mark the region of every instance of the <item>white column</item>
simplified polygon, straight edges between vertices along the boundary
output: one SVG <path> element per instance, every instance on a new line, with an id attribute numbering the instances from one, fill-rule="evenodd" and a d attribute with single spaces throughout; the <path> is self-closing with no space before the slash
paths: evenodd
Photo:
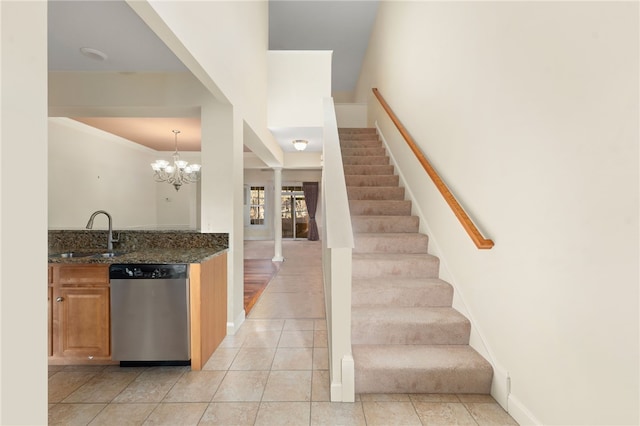
<path id="1" fill-rule="evenodd" d="M 202 103 L 201 120 L 202 143 L 201 150 L 202 163 L 201 182 L 201 220 L 200 227 L 203 232 L 229 233 L 229 250 L 227 254 L 227 333 L 234 334 L 245 319 L 243 303 L 244 284 L 243 275 L 243 231 L 243 121 L 231 105 L 211 100 Z"/>
<path id="2" fill-rule="evenodd" d="M 281 198 L 282 188 L 282 167 L 274 167 L 274 206 L 273 210 L 274 214 L 274 254 L 273 261 L 284 261 L 282 254 L 282 222 L 281 215 L 282 209 L 281 204 L 282 196 Z"/>

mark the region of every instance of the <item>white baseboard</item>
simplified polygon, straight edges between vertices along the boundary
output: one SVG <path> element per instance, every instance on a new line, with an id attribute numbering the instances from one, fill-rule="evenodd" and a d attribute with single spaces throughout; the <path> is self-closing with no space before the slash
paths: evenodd
<path id="1" fill-rule="evenodd" d="M 522 426 L 537 426 L 542 424 L 513 394 L 510 394 L 509 397 L 508 408 L 508 412 L 511 417 Z"/>
<path id="2" fill-rule="evenodd" d="M 510 392 L 510 379 L 509 375 L 507 371 L 493 364 L 493 376 L 491 390 L 491 394 L 494 399 L 500 404 L 505 411 L 508 411 L 508 403 Z"/>
<path id="3" fill-rule="evenodd" d="M 340 383 L 333 383 L 332 381 L 330 388 L 330 401 L 333 402 L 342 402 L 342 384 Z"/>
<path id="4" fill-rule="evenodd" d="M 243 309 L 233 322 L 227 322 L 227 335 L 233 335 L 238 331 L 240 327 L 244 322 L 246 318 L 245 316 L 246 314 L 244 309 Z"/>
<path id="5" fill-rule="evenodd" d="M 354 402 L 355 398 L 354 380 L 355 376 L 354 361 L 352 355 L 345 355 L 341 361 L 341 373 L 340 382 L 331 381 L 330 394 L 330 398 L 331 402 Z"/>

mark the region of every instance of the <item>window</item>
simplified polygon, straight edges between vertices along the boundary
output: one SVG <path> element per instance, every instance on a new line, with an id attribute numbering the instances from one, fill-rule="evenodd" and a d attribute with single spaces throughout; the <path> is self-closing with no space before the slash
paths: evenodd
<path id="1" fill-rule="evenodd" d="M 250 186 L 250 225 L 264 225 L 265 199 L 265 195 L 264 186 Z"/>
<path id="2" fill-rule="evenodd" d="M 281 199 L 282 238 L 307 238 L 308 221 L 306 205 L 303 191 L 301 186 L 282 186 Z"/>

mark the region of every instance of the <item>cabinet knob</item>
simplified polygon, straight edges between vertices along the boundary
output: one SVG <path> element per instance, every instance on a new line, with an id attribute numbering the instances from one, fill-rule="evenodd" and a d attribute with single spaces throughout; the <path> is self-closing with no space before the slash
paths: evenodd
<path id="1" fill-rule="evenodd" d="M 57 297 L 56 300 L 58 302 L 62 302 L 64 300 L 63 297 Z"/>

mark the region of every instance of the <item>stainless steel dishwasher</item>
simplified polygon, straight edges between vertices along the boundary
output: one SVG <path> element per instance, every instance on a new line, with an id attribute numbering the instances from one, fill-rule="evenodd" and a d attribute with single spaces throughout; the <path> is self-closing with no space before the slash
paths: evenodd
<path id="1" fill-rule="evenodd" d="M 189 312 L 189 284 L 187 264 L 112 264 L 110 269 L 111 327 L 112 359 L 120 361 L 120 366 L 153 365 L 190 365 Z"/>

